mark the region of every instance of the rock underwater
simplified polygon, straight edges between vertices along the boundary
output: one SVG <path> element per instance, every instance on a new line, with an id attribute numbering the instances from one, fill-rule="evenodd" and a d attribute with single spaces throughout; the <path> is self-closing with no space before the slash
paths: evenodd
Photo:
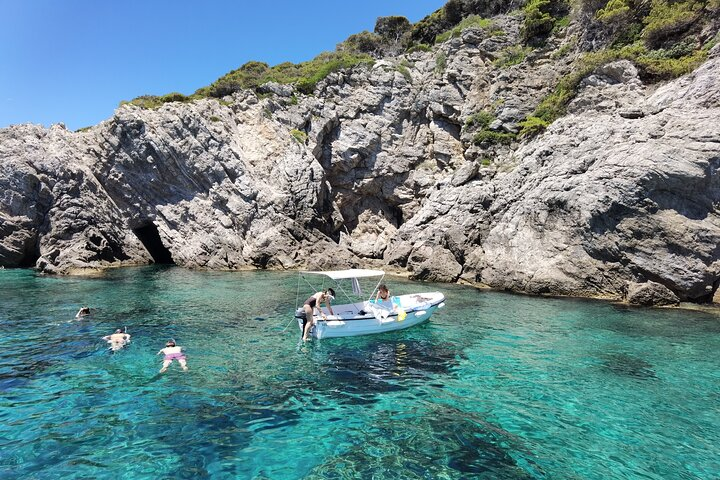
<path id="1" fill-rule="evenodd" d="M 466 121 L 475 113 L 494 108 L 498 115 L 489 128 L 499 134 L 513 132 L 569 67 L 544 55 L 500 70 L 492 61 L 514 41 L 469 30 L 429 52 L 417 52 L 332 74 L 319 84 L 313 96 L 294 97 L 290 87 L 268 85 L 262 98 L 248 91 L 224 98 L 165 104 L 156 110 L 122 105 L 110 119 L 79 133 L 61 126 L 16 125 L 0 130 L 0 265 L 34 267 L 44 272 L 65 274 L 122 265 L 173 263 L 192 268 L 329 268 L 385 265 L 410 272 L 412 278 L 452 282 L 460 280 L 518 292 L 626 299 L 630 289 L 638 304 L 712 300 L 720 278 L 720 175 L 720 60 L 717 49 L 697 71 L 657 88 L 643 85 L 633 64 L 623 60 L 601 67 L 585 79 L 567 114 L 536 138 L 487 146 L 473 140 Z M 442 52 L 447 64 L 439 70 L 437 57 Z"/>

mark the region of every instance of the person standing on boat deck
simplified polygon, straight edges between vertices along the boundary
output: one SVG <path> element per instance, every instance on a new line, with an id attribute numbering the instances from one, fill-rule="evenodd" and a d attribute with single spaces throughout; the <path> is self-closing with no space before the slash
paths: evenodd
<path id="1" fill-rule="evenodd" d="M 160 350 L 156 355 L 164 354 L 163 365 L 159 373 L 164 373 L 173 360 L 177 360 L 184 371 L 188 370 L 186 363 L 186 357 L 182 350 L 183 347 L 177 346 L 174 340 L 170 339 L 166 344 L 166 347 Z"/>
<path id="2" fill-rule="evenodd" d="M 381 284 L 378 288 L 378 293 L 377 291 L 375 302 L 377 303 L 381 302 L 390 301 L 390 294 L 389 290 L 385 284 Z"/>
<path id="3" fill-rule="evenodd" d="M 302 340 L 306 342 L 311 328 L 314 323 L 313 316 L 315 309 L 324 320 L 326 317 L 321 308 L 320 305 L 323 301 L 328 309 L 330 315 L 334 315 L 331 305 L 331 300 L 334 300 L 335 291 L 331 288 L 316 293 L 307 299 L 304 303 L 303 307 L 306 315 L 306 319 L 303 323 L 303 331 Z"/>

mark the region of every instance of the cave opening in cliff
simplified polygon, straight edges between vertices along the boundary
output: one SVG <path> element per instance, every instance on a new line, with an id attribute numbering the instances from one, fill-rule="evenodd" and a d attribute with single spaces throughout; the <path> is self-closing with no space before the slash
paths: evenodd
<path id="1" fill-rule="evenodd" d="M 24 251 L 22 256 L 18 263 L 18 267 L 23 268 L 32 268 L 36 266 L 37 261 L 40 257 L 40 251 L 39 246 L 36 240 L 26 243 Z"/>
<path id="2" fill-rule="evenodd" d="M 154 263 L 159 264 L 175 264 L 175 263 L 170 252 L 162 242 L 157 227 L 152 222 L 146 225 L 132 230 L 144 246 L 152 258 Z"/>

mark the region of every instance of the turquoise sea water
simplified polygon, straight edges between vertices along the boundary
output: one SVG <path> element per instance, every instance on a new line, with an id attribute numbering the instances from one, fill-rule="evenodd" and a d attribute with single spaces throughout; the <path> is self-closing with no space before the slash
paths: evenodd
<path id="1" fill-rule="evenodd" d="M 292 321 L 297 285 L 296 274 L 271 272 L 212 273 L 152 267 L 113 270 L 98 278 L 39 277 L 30 271 L 0 270 L 0 478 L 227 479 L 365 478 L 432 479 L 719 479 L 720 475 L 720 316 L 683 310 L 633 309 L 602 302 L 534 298 L 484 291 L 456 285 L 422 285 L 395 278 L 389 281 L 393 294 L 441 289 L 447 296 L 447 306 L 422 325 L 390 334 L 299 343 L 299 329 Z M 157 374 L 162 360 L 156 354 L 170 336 L 187 349 L 189 372 L 183 373 L 175 362 L 165 374 Z M 100 337 L 125 326 L 133 337 L 130 347 L 112 355 Z M 93 316 L 77 321 L 73 316 L 83 303 L 97 309 Z"/>

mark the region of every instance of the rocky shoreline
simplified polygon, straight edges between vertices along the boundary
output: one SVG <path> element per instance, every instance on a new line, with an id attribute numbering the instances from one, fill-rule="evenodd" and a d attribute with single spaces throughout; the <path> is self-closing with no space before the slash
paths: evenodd
<path id="1" fill-rule="evenodd" d="M 267 84 L 261 93 L 244 91 L 222 99 L 166 104 L 154 110 L 122 105 L 110 119 L 79 133 L 57 125 L 47 128 L 26 124 L 0 130 L 0 266 L 31 267 L 50 274 L 75 274 L 116 266 L 168 263 L 202 269 L 386 267 L 422 281 L 465 282 L 521 293 L 601 298 L 644 305 L 712 302 L 720 282 L 720 121 L 720 47 L 713 48 L 707 61 L 693 73 L 659 86 L 644 85 L 632 63 L 622 60 L 601 66 L 585 78 L 566 115 L 537 137 L 505 142 L 477 142 L 467 120 L 482 111 L 495 112 L 488 132 L 517 134 L 519 125 L 570 68 L 574 53 L 559 56 L 571 34 L 530 55 L 523 63 L 500 68 L 495 60 L 518 39 L 518 18 L 503 15 L 494 20 L 509 34 L 497 37 L 473 28 L 427 52 L 414 52 L 330 75 L 318 84 L 314 95 L 300 95 L 289 85 Z"/>

